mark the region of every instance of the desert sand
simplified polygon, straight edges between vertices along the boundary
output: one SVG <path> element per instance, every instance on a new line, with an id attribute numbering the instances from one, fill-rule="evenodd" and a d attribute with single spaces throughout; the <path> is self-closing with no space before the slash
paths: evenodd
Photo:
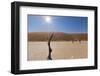
<path id="1" fill-rule="evenodd" d="M 74 43 L 71 41 L 51 41 L 51 44 L 52 52 L 51 56 L 53 60 L 60 59 L 81 59 L 89 57 L 88 56 L 88 45 L 87 41 L 83 41 L 79 42 L 80 41 L 75 41 Z M 47 46 L 48 42 L 46 41 L 29 41 L 28 44 L 27 59 L 28 61 L 35 60 L 47 60 L 48 52 L 49 54 L 48 48 L 48 44 Z"/>
<path id="2" fill-rule="evenodd" d="M 66 41 L 79 40 L 87 41 L 88 39 L 88 34 L 86 33 L 71 33 L 57 32 L 29 32 L 28 35 L 28 41 L 48 41 L 48 39 L 49 39 L 51 34 L 54 33 L 52 40 L 53 41 Z"/>

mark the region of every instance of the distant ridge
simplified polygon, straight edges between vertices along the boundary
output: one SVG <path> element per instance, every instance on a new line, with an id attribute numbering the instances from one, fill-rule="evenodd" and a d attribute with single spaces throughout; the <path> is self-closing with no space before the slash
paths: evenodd
<path id="1" fill-rule="evenodd" d="M 66 41 L 77 40 L 81 40 L 82 42 L 82 40 L 86 41 L 88 38 L 87 33 L 71 33 L 70 35 L 70 33 L 56 32 L 29 32 L 28 35 L 28 41 L 48 41 L 49 38 L 52 33 L 54 33 L 52 40 L 53 41 Z"/>

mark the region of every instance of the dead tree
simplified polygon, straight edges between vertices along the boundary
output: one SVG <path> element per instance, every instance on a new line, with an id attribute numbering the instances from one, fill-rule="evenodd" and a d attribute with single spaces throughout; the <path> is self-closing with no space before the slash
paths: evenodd
<path id="1" fill-rule="evenodd" d="M 48 41 L 48 47 L 49 49 L 48 60 L 52 60 L 51 55 L 52 49 L 50 45 L 51 41 L 53 37 L 53 33 L 52 33 Z"/>

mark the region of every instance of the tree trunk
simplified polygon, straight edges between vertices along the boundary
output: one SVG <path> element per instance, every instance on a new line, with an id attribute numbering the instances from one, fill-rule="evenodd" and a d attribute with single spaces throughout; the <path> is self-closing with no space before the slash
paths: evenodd
<path id="1" fill-rule="evenodd" d="M 51 41 L 53 37 L 53 33 L 52 33 L 48 41 L 48 45 L 49 51 L 48 60 L 52 60 L 51 55 L 52 49 L 50 45 Z"/>

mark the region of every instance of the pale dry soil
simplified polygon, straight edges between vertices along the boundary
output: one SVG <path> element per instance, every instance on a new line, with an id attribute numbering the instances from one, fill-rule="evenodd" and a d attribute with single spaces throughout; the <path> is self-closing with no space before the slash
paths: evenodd
<path id="1" fill-rule="evenodd" d="M 81 59 L 89 57 L 88 56 L 88 45 L 87 41 L 81 41 L 81 43 L 77 41 L 73 43 L 71 42 L 73 41 L 53 41 L 51 42 L 52 54 L 52 58 L 53 60 L 58 59 Z M 45 42 L 40 41 L 42 42 L 34 42 L 30 41 L 32 42 L 28 42 L 28 47 L 27 56 L 27 60 L 47 60 L 48 52 L 49 52 L 48 49 L 48 44 L 49 43 Z"/>

